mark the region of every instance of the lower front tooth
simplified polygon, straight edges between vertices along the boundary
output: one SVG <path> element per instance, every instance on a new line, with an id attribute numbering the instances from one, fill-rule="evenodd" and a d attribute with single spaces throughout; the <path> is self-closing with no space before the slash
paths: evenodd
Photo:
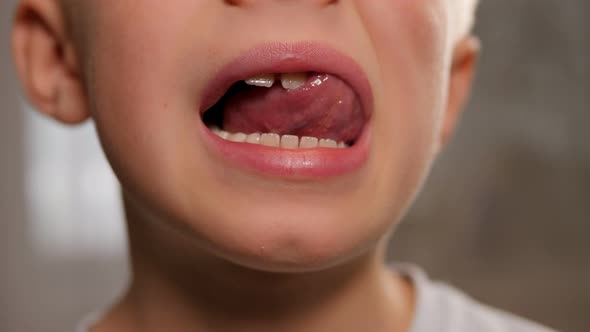
<path id="1" fill-rule="evenodd" d="M 300 148 L 316 148 L 318 145 L 318 138 L 314 137 L 309 137 L 305 136 L 301 138 L 300 143 Z"/>
<path id="2" fill-rule="evenodd" d="M 262 134 L 260 138 L 260 143 L 263 145 L 271 147 L 279 147 L 280 141 L 280 136 L 277 134 L 268 133 L 270 134 Z"/>
<path id="3" fill-rule="evenodd" d="M 319 142 L 319 147 L 330 148 L 337 148 L 338 145 L 336 141 L 329 139 L 321 139 Z"/>
<path id="4" fill-rule="evenodd" d="M 299 140 L 298 136 L 290 135 L 282 135 L 280 144 L 282 148 L 289 149 L 297 149 L 299 145 Z"/>
<path id="5" fill-rule="evenodd" d="M 217 134 L 220 138 L 224 139 L 228 139 L 230 135 L 230 133 L 226 131 L 222 130 L 220 130 L 214 133 Z"/>
<path id="6" fill-rule="evenodd" d="M 246 140 L 247 143 L 255 144 L 259 144 L 261 139 L 261 135 L 258 133 L 254 133 L 249 135 L 248 136 Z"/>
<path id="7" fill-rule="evenodd" d="M 231 134 L 227 139 L 230 141 L 242 143 L 243 142 L 245 142 L 247 135 L 243 133 L 234 133 L 236 134 Z"/>

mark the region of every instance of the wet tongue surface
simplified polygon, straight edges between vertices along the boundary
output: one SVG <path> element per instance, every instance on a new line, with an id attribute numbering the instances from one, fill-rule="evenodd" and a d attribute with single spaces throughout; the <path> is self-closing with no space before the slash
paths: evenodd
<path id="1" fill-rule="evenodd" d="M 278 81 L 272 88 L 245 86 L 228 95 L 224 103 L 223 126 L 224 130 L 231 132 L 256 133 L 271 133 L 334 139 L 339 142 L 354 142 L 360 135 L 365 122 L 365 117 L 359 100 L 356 94 L 349 85 L 337 77 L 330 75 L 312 74 L 304 85 L 296 89 L 290 90 L 284 89 Z"/>

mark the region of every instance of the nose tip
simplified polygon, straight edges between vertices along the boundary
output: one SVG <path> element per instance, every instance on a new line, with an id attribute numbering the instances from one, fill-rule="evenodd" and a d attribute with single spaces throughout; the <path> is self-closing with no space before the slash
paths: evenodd
<path id="1" fill-rule="evenodd" d="M 324 6 L 335 4 L 340 0 L 224 0 L 225 3 L 232 6 L 242 7 L 246 7 L 261 4 L 275 2 L 293 2 L 310 3 L 315 5 Z"/>

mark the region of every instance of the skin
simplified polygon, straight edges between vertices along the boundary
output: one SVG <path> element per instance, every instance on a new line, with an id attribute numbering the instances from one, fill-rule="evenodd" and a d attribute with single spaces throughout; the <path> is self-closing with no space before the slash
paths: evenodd
<path id="1" fill-rule="evenodd" d="M 271 1 L 239 0 L 227 1 L 145 0 L 91 1 L 21 0 L 14 23 L 13 44 L 15 62 L 27 95 L 39 111 L 64 123 L 75 124 L 90 118 L 95 121 L 103 148 L 122 185 L 129 231 L 133 275 L 128 293 L 92 331 L 407 331 L 412 321 L 414 296 L 411 284 L 384 265 L 384 249 L 387 239 L 417 194 L 437 154 L 450 137 L 469 90 L 480 45 L 472 35 L 458 39 L 450 33 L 453 16 L 449 0 L 329 1 Z M 375 102 L 369 160 L 360 171 L 330 180 L 296 181 L 256 175 L 231 166 L 207 153 L 197 131 L 196 109 L 203 91 L 218 69 L 249 48 L 266 41 L 307 41 L 312 36 L 356 59 L 370 79 Z"/>

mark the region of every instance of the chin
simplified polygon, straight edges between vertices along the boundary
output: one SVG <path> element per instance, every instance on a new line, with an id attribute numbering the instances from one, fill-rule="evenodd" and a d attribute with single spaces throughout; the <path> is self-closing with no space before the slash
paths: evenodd
<path id="1" fill-rule="evenodd" d="M 302 273 L 328 269 L 360 255 L 377 246 L 380 240 L 387 231 L 389 223 L 376 223 L 356 215 L 352 212 L 341 209 L 318 208 L 311 205 L 296 207 L 287 205 L 277 205 L 273 208 L 255 206 L 248 210 L 232 210 L 240 213 L 224 213 L 205 225 L 201 225 L 197 222 L 188 225 L 194 237 L 215 256 L 243 267 L 260 271 L 282 273 Z"/>

